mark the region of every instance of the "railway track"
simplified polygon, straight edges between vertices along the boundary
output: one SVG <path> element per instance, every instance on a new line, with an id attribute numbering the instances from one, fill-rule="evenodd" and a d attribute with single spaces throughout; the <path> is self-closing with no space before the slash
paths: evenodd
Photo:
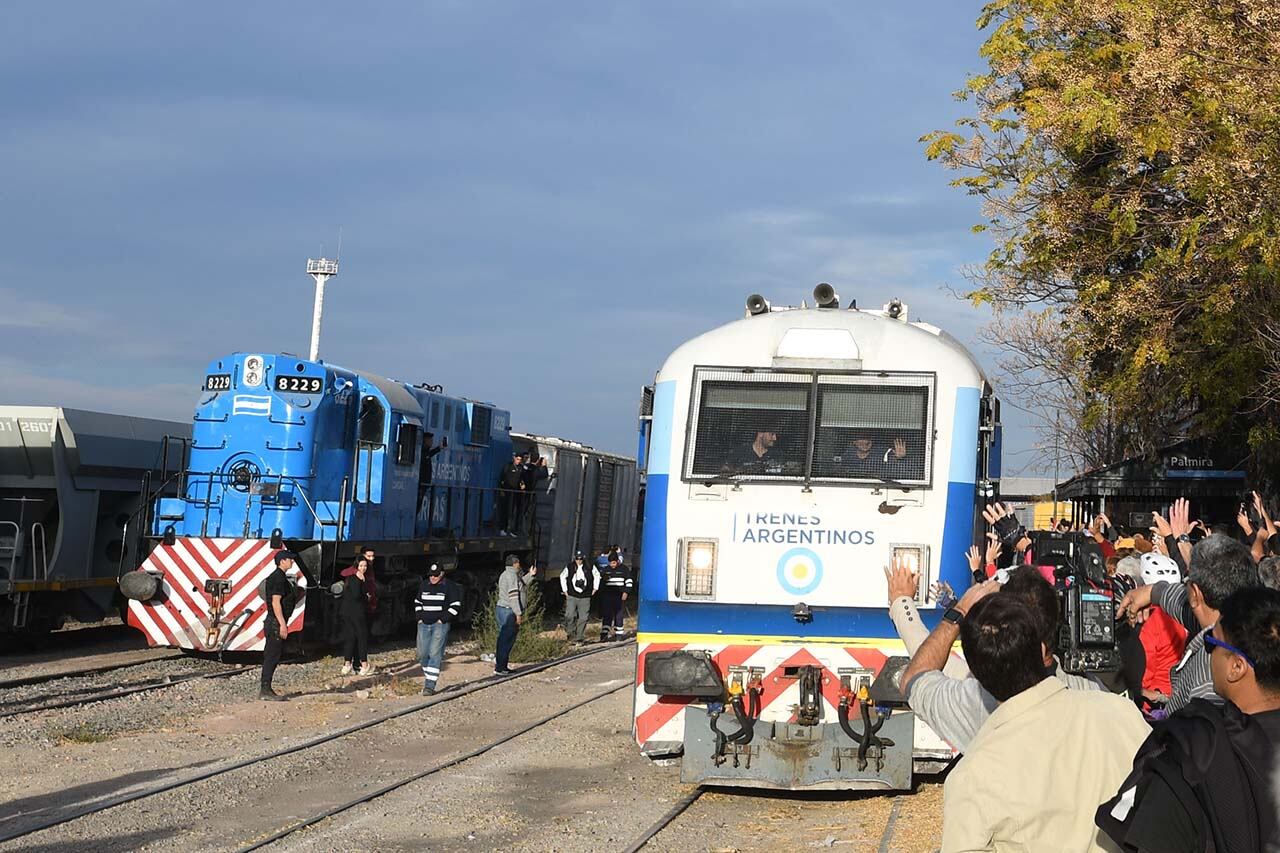
<path id="1" fill-rule="evenodd" d="M 625 853 L 638 853 L 667 829 L 686 811 L 696 803 L 709 790 L 699 786 L 690 791 L 640 835 L 625 849 Z M 894 797 L 893 804 L 877 848 L 877 853 L 890 853 L 895 830 L 903 801 L 903 796 Z"/>
<path id="2" fill-rule="evenodd" d="M 249 853 L 263 848 L 302 830 L 361 805 L 372 801 L 411 784 L 475 758 L 561 718 L 575 710 L 631 687 L 635 683 L 629 680 L 617 686 L 599 692 L 542 718 L 511 733 L 491 741 L 464 754 L 438 763 L 427 769 L 392 782 L 373 791 L 320 812 L 239 849 L 238 853 Z"/>
<path id="3" fill-rule="evenodd" d="M 61 679 L 98 675 L 145 664 L 186 658 L 182 653 L 157 657 L 153 656 L 138 660 L 53 672 L 15 678 L 0 681 L 0 690 L 43 684 Z"/>
<path id="4" fill-rule="evenodd" d="M 158 782 L 130 791 L 61 805 L 52 814 L 26 813 L 0 815 L 0 844 L 60 826 L 85 817 L 152 797 L 206 780 L 305 751 L 466 696 L 574 661 L 628 646 L 629 641 L 599 645 L 592 649 L 523 668 L 509 676 L 491 676 L 452 686 L 431 697 L 408 706 L 381 714 L 364 721 L 268 753 L 207 768 L 173 779 Z M 402 780 L 382 791 L 342 805 L 334 813 L 340 813 L 365 801 L 483 753 L 522 734 L 523 730 L 485 746 L 479 751 L 455 758 L 415 775 L 415 779 Z M 629 682 L 593 696 L 532 725 L 529 730 L 545 724 L 577 707 L 629 687 Z M 325 819 L 325 814 L 281 830 L 286 835 Z M 254 842 L 259 846 L 270 841 Z"/>
<path id="5" fill-rule="evenodd" d="M 41 701 L 17 703 L 0 703 L 0 719 L 38 712 L 87 705 L 115 698 L 166 688 L 190 681 L 229 677 L 258 668 L 249 666 L 239 666 L 213 672 L 178 675 L 169 675 L 146 681 L 105 687 L 99 690 L 87 688 L 59 694 L 50 701 Z"/>

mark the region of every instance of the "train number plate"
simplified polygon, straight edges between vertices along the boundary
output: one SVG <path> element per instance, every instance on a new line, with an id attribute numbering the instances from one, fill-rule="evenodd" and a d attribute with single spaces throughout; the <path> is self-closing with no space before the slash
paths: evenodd
<path id="1" fill-rule="evenodd" d="M 297 394 L 320 394 L 323 389 L 323 378 L 317 377 L 278 375 L 274 381 L 274 387 L 277 392 Z"/>
<path id="2" fill-rule="evenodd" d="M 230 374 L 211 374 L 206 376 L 204 387 L 206 391 L 218 392 L 229 390 L 231 386 L 231 378 Z"/>

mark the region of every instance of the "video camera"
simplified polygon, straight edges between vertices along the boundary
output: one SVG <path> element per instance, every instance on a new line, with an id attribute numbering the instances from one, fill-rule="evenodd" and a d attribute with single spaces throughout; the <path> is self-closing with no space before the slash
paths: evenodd
<path id="1" fill-rule="evenodd" d="M 1073 673 L 1114 672 L 1121 668 L 1121 658 L 1116 643 L 1115 597 L 1106 570 L 1104 554 L 1098 544 L 1088 534 L 1033 531 L 1027 534 L 1031 540 L 1033 559 L 1037 565 L 1054 567 L 1054 585 L 1060 601 L 1060 620 L 1058 628 L 1058 653 L 1063 670 Z"/>

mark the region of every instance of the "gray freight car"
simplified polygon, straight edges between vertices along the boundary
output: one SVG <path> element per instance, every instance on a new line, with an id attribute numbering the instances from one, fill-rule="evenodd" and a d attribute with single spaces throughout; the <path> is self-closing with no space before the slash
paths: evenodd
<path id="1" fill-rule="evenodd" d="M 42 633 L 57 628 L 69 617 L 81 621 L 98 621 L 113 612 L 117 572 L 132 532 L 126 530 L 139 508 L 144 475 L 162 473 L 167 435 L 189 440 L 190 424 L 56 407 L 0 405 L 0 634 Z M 179 463 L 180 454 L 175 451 L 171 466 Z"/>
<path id="2" fill-rule="evenodd" d="M 639 492 L 639 479 L 635 460 L 565 439 L 512 432 L 515 449 L 546 458 L 548 475 L 538 482 L 534 507 L 534 554 L 539 566 L 556 575 L 571 559 L 574 552 L 580 550 L 593 557 L 614 544 L 626 550 L 628 563 L 635 566 L 635 540 Z"/>

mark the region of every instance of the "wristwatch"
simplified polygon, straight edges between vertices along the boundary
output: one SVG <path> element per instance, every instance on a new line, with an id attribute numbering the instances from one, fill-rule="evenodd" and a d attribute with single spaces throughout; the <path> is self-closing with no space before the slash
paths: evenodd
<path id="1" fill-rule="evenodd" d="M 964 618 L 964 613 L 953 606 L 947 609 L 942 615 L 942 619 L 958 627 Z"/>
<path id="2" fill-rule="evenodd" d="M 1185 533 L 1180 535 L 1175 540 L 1180 543 L 1188 543 L 1191 541 L 1188 534 Z"/>

